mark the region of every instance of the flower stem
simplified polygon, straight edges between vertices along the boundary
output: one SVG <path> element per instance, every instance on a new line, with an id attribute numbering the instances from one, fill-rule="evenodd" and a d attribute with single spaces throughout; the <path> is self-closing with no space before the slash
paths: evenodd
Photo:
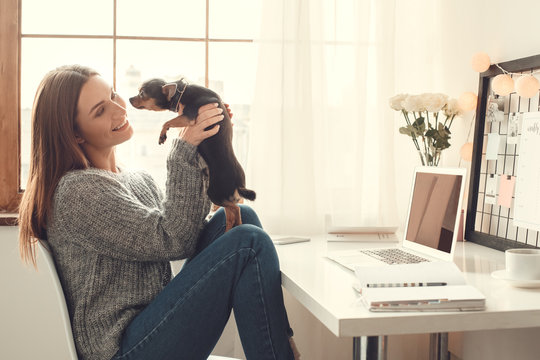
<path id="1" fill-rule="evenodd" d="M 402 112 L 406 121 L 407 125 L 411 125 L 410 121 L 408 117 L 408 112 L 403 109 Z"/>
<path id="2" fill-rule="evenodd" d="M 450 124 L 448 126 L 449 130 L 453 122 L 455 115 L 452 115 L 452 117 L 450 121 Z"/>
<path id="3" fill-rule="evenodd" d="M 419 144 L 415 134 L 411 134 L 412 139 L 414 144 L 418 151 L 419 150 L 420 150 Z M 411 125 L 410 118 L 409 120 L 408 114 L 409 113 L 404 110 L 402 110 L 403 114 L 407 124 L 410 125 Z"/>
<path id="4" fill-rule="evenodd" d="M 423 166 L 427 165 L 426 164 L 424 160 L 424 157 L 421 151 L 418 151 L 421 161 L 422 165 Z"/>

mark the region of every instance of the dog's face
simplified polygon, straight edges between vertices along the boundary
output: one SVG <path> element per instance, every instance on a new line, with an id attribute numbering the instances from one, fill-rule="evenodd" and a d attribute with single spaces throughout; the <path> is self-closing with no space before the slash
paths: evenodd
<path id="1" fill-rule="evenodd" d="M 145 109 L 155 111 L 161 111 L 168 110 L 169 106 L 169 100 L 167 96 L 163 91 L 163 87 L 166 83 L 160 79 L 153 79 L 147 81 L 143 83 L 139 91 L 139 94 L 130 98 L 129 101 L 135 108 L 140 109 Z"/>

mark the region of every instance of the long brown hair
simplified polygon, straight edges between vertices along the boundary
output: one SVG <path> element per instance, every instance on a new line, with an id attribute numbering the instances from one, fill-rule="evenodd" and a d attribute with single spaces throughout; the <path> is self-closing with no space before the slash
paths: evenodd
<path id="1" fill-rule="evenodd" d="M 23 261 L 32 263 L 36 266 L 36 253 L 35 246 L 37 241 L 47 239 L 47 220 L 50 213 L 55 189 L 62 176 L 70 170 L 89 168 L 89 162 L 76 141 L 77 125 L 76 121 L 78 101 L 81 89 L 90 77 L 99 74 L 92 69 L 78 65 L 71 65 L 57 68 L 46 75 L 39 85 L 35 96 L 32 113 L 32 134 L 28 182 L 19 207 L 19 249 Z"/>

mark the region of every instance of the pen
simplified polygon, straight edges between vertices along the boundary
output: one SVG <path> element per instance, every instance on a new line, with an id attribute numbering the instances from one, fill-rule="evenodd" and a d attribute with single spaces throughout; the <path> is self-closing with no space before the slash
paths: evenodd
<path id="1" fill-rule="evenodd" d="M 398 307 L 411 306 L 428 305 L 441 304 L 449 301 L 449 299 L 427 299 L 429 300 L 413 301 L 415 300 L 407 301 L 400 301 L 378 302 L 372 302 L 371 305 L 373 307 Z"/>
<path id="2" fill-rule="evenodd" d="M 433 286 L 445 286 L 448 284 L 445 282 L 428 282 L 424 283 L 420 282 L 421 283 L 377 283 L 367 284 L 366 287 L 371 288 L 395 287 L 414 287 Z"/>

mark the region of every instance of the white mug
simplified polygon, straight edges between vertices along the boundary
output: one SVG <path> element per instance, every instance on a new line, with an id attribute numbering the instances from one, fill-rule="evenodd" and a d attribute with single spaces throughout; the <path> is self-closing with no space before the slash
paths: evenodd
<path id="1" fill-rule="evenodd" d="M 540 280 L 540 249 L 516 248 L 518 249 L 509 249 L 505 251 L 506 268 L 507 276 L 513 280 Z"/>

